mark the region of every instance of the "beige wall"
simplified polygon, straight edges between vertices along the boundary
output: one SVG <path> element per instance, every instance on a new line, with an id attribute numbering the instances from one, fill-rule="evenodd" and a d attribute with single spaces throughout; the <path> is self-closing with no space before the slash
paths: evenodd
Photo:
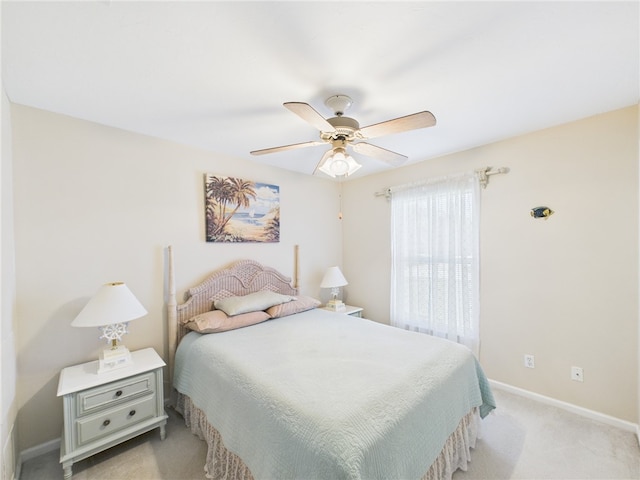
<path id="1" fill-rule="evenodd" d="M 638 423 L 638 110 L 636 106 L 348 182 L 344 189 L 344 273 L 349 282 L 347 294 L 349 303 L 365 307 L 365 316 L 386 324 L 389 320 L 389 280 L 390 258 L 389 205 L 383 197 L 374 197 L 374 192 L 420 179 L 487 166 L 511 168 L 507 175 L 492 176 L 488 188 L 482 192 L 481 227 L 481 361 L 489 378 L 634 423 Z M 556 212 L 548 221 L 531 219 L 529 209 L 541 205 L 549 206 Z M 584 384 L 570 380 L 571 365 L 584 368 Z M 526 369 L 523 365 L 523 354 L 535 354 L 536 369 Z"/>
<path id="2" fill-rule="evenodd" d="M 62 402 L 56 395 L 59 369 L 96 358 L 103 345 L 97 330 L 70 327 L 70 322 L 103 282 L 124 280 L 150 313 L 131 323 L 124 342 L 132 350 L 152 345 L 167 359 L 164 302 L 166 245 L 174 245 L 178 299 L 186 289 L 202 279 L 213 269 L 242 258 L 252 258 L 292 275 L 295 244 L 300 246 L 300 284 L 302 293 L 319 296 L 319 285 L 326 266 L 341 262 L 341 226 L 337 216 L 339 206 L 338 187 L 334 182 L 219 155 L 19 105 L 12 105 L 13 130 L 18 330 L 17 339 L 20 450 L 60 437 L 62 425 Z M 281 242 L 276 244 L 213 244 L 204 242 L 204 210 L 203 173 L 207 172 L 240 177 L 281 186 Z"/>

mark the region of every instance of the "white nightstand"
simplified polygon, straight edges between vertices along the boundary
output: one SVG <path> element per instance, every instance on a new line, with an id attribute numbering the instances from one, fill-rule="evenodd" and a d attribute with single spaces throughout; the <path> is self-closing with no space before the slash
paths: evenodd
<path id="1" fill-rule="evenodd" d="M 57 396 L 63 396 L 64 420 L 60 456 L 65 479 L 71 478 L 73 463 L 155 428 L 160 428 L 161 440 L 165 438 L 165 426 L 168 418 L 164 410 L 163 381 L 162 367 L 166 365 L 152 347 L 132 352 L 133 364 L 110 372 L 98 374 L 98 360 L 65 368 L 60 373 Z"/>
<path id="2" fill-rule="evenodd" d="M 363 308 L 361 307 L 352 306 L 348 305 L 345 305 L 345 310 L 337 311 L 328 308 L 322 307 L 324 309 L 328 311 L 330 311 L 334 313 L 341 313 L 356 317 L 362 317 Z"/>

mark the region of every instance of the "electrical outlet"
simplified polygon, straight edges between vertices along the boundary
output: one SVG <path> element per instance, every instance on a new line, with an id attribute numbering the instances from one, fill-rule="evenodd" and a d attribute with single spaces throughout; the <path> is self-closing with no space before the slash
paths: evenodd
<path id="1" fill-rule="evenodd" d="M 584 380 L 583 373 L 583 369 L 580 367 L 572 366 L 571 369 L 571 379 L 575 381 L 583 382 Z"/>
<path id="2" fill-rule="evenodd" d="M 535 368 L 534 355 L 526 354 L 524 356 L 524 366 L 528 368 Z"/>

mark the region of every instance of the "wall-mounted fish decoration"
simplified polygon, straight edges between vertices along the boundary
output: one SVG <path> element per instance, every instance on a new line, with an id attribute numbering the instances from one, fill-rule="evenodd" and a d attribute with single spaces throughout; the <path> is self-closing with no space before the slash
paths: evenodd
<path id="1" fill-rule="evenodd" d="M 539 206 L 541 207 L 536 207 L 531 209 L 530 213 L 533 218 L 544 218 L 546 219 L 554 213 L 555 212 L 548 207 L 544 206 Z"/>

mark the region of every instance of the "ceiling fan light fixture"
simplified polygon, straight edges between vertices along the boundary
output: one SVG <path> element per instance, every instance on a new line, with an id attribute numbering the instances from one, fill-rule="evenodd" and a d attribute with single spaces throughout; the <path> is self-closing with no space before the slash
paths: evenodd
<path id="1" fill-rule="evenodd" d="M 345 160 L 348 155 L 347 154 L 344 148 L 340 147 L 336 147 L 338 148 L 334 148 L 332 158 L 335 160 Z"/>
<path id="2" fill-rule="evenodd" d="M 350 156 L 347 157 L 347 162 L 349 166 L 349 170 L 347 174 L 348 175 L 350 175 L 354 173 L 361 168 L 362 165 L 359 164 Z"/>
<path id="3" fill-rule="evenodd" d="M 362 167 L 342 148 L 338 147 L 333 152 L 319 168 L 319 170 L 333 178 L 340 176 L 349 176 Z"/>
<path id="4" fill-rule="evenodd" d="M 329 167 L 332 172 L 336 175 L 343 175 L 347 174 L 349 170 L 349 166 L 346 160 L 341 158 L 334 158 Z"/>

